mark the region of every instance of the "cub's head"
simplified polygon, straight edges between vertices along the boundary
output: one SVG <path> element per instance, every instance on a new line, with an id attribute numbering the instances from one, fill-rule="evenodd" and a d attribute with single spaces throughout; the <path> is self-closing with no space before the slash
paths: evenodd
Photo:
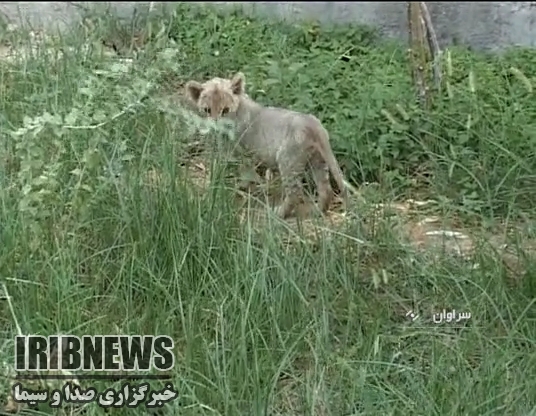
<path id="1" fill-rule="evenodd" d="M 196 104 L 198 108 L 209 116 L 214 119 L 234 114 L 237 110 L 240 102 L 240 96 L 245 93 L 245 77 L 243 73 L 239 72 L 231 79 L 214 78 L 202 84 L 196 81 L 189 81 L 185 87 L 186 95 Z"/>

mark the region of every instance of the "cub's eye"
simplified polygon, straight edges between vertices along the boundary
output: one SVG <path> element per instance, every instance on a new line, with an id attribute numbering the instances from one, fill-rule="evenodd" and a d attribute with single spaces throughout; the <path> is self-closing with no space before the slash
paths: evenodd
<path id="1" fill-rule="evenodd" d="M 207 107 L 203 109 L 206 114 L 210 114 L 211 111 L 210 108 Z"/>
<path id="2" fill-rule="evenodd" d="M 224 116 L 229 113 L 229 108 L 225 107 L 227 108 L 223 108 L 222 113 L 223 117 Z"/>

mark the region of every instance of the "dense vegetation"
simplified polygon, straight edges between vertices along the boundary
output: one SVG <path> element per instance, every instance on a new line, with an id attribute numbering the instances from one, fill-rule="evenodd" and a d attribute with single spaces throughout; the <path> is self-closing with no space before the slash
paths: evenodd
<path id="1" fill-rule="evenodd" d="M 464 205 L 468 209 L 504 214 L 513 203 L 531 209 L 535 191 L 533 174 L 535 165 L 536 109 L 533 86 L 536 75 L 536 58 L 533 51 L 513 50 L 499 56 L 478 55 L 457 47 L 444 56 L 445 83 L 442 94 L 436 94 L 433 111 L 424 113 L 417 105 L 405 48 L 399 44 L 379 44 L 373 31 L 357 27 L 320 28 L 315 25 L 291 27 L 267 23 L 262 20 L 246 19 L 237 12 L 223 19 L 217 17 L 208 9 L 189 9 L 184 5 L 180 17 L 170 30 L 170 36 L 177 41 L 181 56 L 181 74 L 202 79 L 216 74 L 227 76 L 240 69 L 246 73 L 250 95 L 266 104 L 283 106 L 315 114 L 326 123 L 346 174 L 356 182 L 377 181 L 396 194 L 408 188 L 425 187 L 428 192 Z"/>
<path id="2" fill-rule="evenodd" d="M 175 339 L 177 358 L 172 380 L 181 397 L 163 408 L 164 414 L 205 415 L 534 415 L 536 383 L 535 277 L 532 254 L 534 228 L 534 181 L 536 52 L 516 49 L 499 56 L 483 56 L 457 47 L 444 55 L 445 84 L 428 113 L 418 108 L 403 44 L 381 42 L 371 30 L 358 27 L 321 28 L 312 24 L 289 26 L 248 18 L 236 12 L 221 17 L 209 9 L 181 4 L 174 14 L 142 23 L 148 37 L 133 64 L 105 53 L 100 38 L 125 33 L 129 46 L 133 30 L 108 17 L 93 18 L 93 26 L 39 42 L 22 31 L 1 34 L 18 47 L 19 57 L 0 61 L 1 130 L 0 153 L 0 291 L 11 300 L 0 304 L 0 363 L 11 369 L 14 334 L 169 334 Z M 223 160 L 204 160 L 211 182 L 202 189 L 192 181 L 187 145 L 206 123 L 169 98 L 185 80 L 230 75 L 239 70 L 245 72 L 249 94 L 261 102 L 313 113 L 325 122 L 346 175 L 355 183 L 378 182 L 366 192 L 367 204 L 358 211 L 368 228 L 349 220 L 336 233 L 319 227 L 317 239 L 271 220 L 261 224 L 240 219 L 234 190 L 226 186 Z M 400 233 L 401 217 L 384 213 L 371 220 L 374 202 L 402 201 L 411 195 L 436 200 L 429 212 L 447 223 L 469 228 L 475 243 L 470 261 L 443 251 L 418 249 Z M 472 313 L 463 326 L 435 325 L 430 316 L 444 309 Z M 513 250 L 508 258 L 491 242 L 502 237 Z M 12 380 L 0 379 L 0 400 L 7 398 Z M 95 405 L 89 405 L 85 415 L 105 413 Z M 146 414 L 139 410 L 117 409 L 113 413 Z M 421 316 L 413 323 L 406 315 L 411 309 Z"/>

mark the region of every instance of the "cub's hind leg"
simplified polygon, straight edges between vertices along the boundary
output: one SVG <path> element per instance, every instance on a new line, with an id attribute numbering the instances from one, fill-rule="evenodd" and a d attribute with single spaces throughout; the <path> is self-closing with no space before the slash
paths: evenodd
<path id="1" fill-rule="evenodd" d="M 276 209 L 276 214 L 284 219 L 291 215 L 299 204 L 303 203 L 304 199 L 303 188 L 301 180 L 305 169 L 305 162 L 300 158 L 285 157 L 278 161 L 279 172 L 281 177 L 281 181 L 283 189 L 283 199 L 280 205 Z"/>

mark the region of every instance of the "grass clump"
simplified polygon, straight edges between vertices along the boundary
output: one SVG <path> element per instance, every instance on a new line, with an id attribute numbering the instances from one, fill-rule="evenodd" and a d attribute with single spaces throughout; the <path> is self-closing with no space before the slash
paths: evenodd
<path id="1" fill-rule="evenodd" d="M 370 31 L 358 28 L 320 29 L 314 25 L 284 26 L 233 14 L 222 18 L 210 10 L 181 5 L 171 17 L 147 22 L 145 44 L 134 63 L 104 54 L 99 36 L 107 31 L 78 32 L 32 46 L 22 34 L 10 35 L 19 46 L 19 57 L 1 62 L 2 126 L 0 194 L 0 286 L 11 301 L 1 303 L 0 330 L 5 335 L 0 346 L 0 362 L 12 365 L 12 340 L 19 327 L 24 334 L 167 334 L 175 338 L 177 359 L 172 378 L 181 398 L 167 405 L 170 414 L 275 415 L 302 414 L 320 415 L 377 414 L 443 415 L 530 414 L 535 411 L 536 331 L 534 308 L 535 291 L 531 252 L 534 211 L 529 203 L 532 197 L 534 101 L 528 86 L 534 83 L 534 52 L 516 51 L 501 57 L 478 56 L 459 49 L 451 51 L 448 92 L 437 96 L 433 110 L 426 114 L 417 108 L 403 47 L 379 42 Z M 365 193 L 369 201 L 389 202 L 394 196 L 424 195 L 437 201 L 431 211 L 418 211 L 469 233 L 473 244 L 469 261 L 406 237 L 402 230 L 409 227 L 410 237 L 425 223 L 419 218 L 373 213 L 374 207 L 363 206 L 359 214 L 368 224 L 367 233 L 349 221 L 339 233 L 322 231 L 314 242 L 274 220 L 261 224 L 241 219 L 233 188 L 226 186 L 226 165 L 206 154 L 202 160 L 211 178 L 202 188 L 192 175 L 189 148 L 197 131 L 211 127 L 170 98 L 170 87 L 192 78 L 228 75 L 238 70 L 246 72 L 250 95 L 262 102 L 313 113 L 326 123 L 347 176 L 358 182 L 379 182 Z M 472 313 L 464 324 L 433 324 L 432 315 L 445 309 Z M 216 132 L 202 139 L 225 147 L 225 133 Z M 12 382 L 7 376 L 0 384 L 0 391 L 6 399 Z M 89 404 L 86 414 L 102 414 L 104 410 Z M 514 254 L 502 252 L 503 241 L 515 248 Z M 411 310 L 420 316 L 413 322 L 406 315 Z"/>

